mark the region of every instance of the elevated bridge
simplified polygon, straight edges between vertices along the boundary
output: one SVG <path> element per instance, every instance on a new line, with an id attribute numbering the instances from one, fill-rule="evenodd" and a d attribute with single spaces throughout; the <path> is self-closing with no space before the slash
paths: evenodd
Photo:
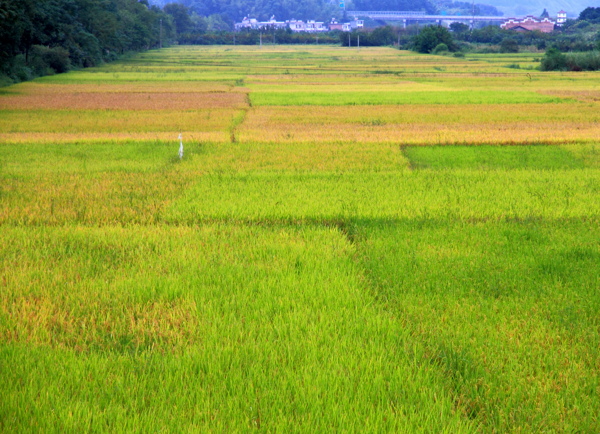
<path id="1" fill-rule="evenodd" d="M 439 22 L 443 21 L 460 22 L 468 22 L 472 24 L 477 21 L 492 22 L 502 22 L 507 21 L 508 17 L 490 16 L 464 15 L 431 15 L 423 12 L 405 11 L 346 11 L 347 15 L 358 18 L 363 18 L 367 17 L 375 20 L 390 21 L 403 21 L 405 27 L 407 21 L 435 21 Z"/>

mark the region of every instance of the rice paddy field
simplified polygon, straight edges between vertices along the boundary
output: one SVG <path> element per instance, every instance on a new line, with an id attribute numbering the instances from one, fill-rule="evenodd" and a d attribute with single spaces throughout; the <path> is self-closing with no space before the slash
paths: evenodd
<path id="1" fill-rule="evenodd" d="M 148 52 L 106 66 L 47 77 L 0 89 L 0 428 L 1 432 L 249 432 L 600 432 L 600 74 L 538 72 L 536 54 L 444 56 L 421 55 L 388 48 L 294 47 L 181 47 Z M 184 158 L 177 157 L 180 132 L 184 143 Z"/>

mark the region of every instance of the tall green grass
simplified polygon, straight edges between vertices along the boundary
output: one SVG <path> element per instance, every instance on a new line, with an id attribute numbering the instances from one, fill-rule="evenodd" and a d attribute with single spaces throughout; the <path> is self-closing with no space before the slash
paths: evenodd
<path id="1" fill-rule="evenodd" d="M 428 361 L 445 373 L 446 387 L 483 431 L 568 431 L 595 432 L 600 425 L 597 412 L 590 410 L 599 405 L 597 392 L 600 385 L 597 369 L 599 338 L 598 334 L 600 303 L 597 296 L 600 280 L 595 268 L 600 258 L 598 225 L 594 223 L 545 221 L 525 223 L 499 223 L 469 224 L 412 220 L 400 223 L 363 225 L 357 228 L 362 241 L 358 248 L 374 295 L 387 311 L 401 318 L 405 327 L 425 345 Z"/>
<path id="2" fill-rule="evenodd" d="M 484 91 L 480 90 L 467 92 L 463 91 L 389 92 L 372 92 L 365 90 L 343 92 L 287 92 L 283 91 L 273 92 L 264 91 L 251 94 L 252 104 L 258 106 L 270 105 L 277 106 L 302 105 L 319 105 L 324 106 L 347 105 L 419 104 L 507 104 L 530 103 L 561 103 L 569 100 L 531 92 Z"/>
<path id="3" fill-rule="evenodd" d="M 46 229 L 15 228 L 4 231 L 2 249 L 4 285 L 0 321 L 2 325 L 0 418 L 4 429 L 22 431 L 103 430 L 205 430 L 234 431 L 256 429 L 279 431 L 327 431 L 331 430 L 414 431 L 426 426 L 438 431 L 465 432 L 474 425 L 454 410 L 451 394 L 443 387 L 443 378 L 433 366 L 423 362 L 423 348 L 394 316 L 381 309 L 366 289 L 353 259 L 355 248 L 337 228 L 240 227 L 225 224 L 197 227 L 68 228 Z"/>
<path id="4" fill-rule="evenodd" d="M 462 147 L 430 146 L 424 147 L 408 147 L 403 150 L 411 162 L 412 168 L 449 169 L 471 169 L 475 170 L 518 169 L 546 170 L 559 169 L 572 169 L 585 167 L 584 161 L 565 148 L 554 146 L 466 146 Z"/>

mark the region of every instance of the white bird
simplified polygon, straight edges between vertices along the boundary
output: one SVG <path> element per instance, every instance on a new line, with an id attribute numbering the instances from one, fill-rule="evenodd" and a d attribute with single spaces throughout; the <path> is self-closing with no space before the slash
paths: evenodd
<path id="1" fill-rule="evenodd" d="M 182 159 L 184 154 L 184 149 L 182 141 L 182 136 L 183 135 L 179 134 L 180 145 L 179 150 L 179 158 Z"/>

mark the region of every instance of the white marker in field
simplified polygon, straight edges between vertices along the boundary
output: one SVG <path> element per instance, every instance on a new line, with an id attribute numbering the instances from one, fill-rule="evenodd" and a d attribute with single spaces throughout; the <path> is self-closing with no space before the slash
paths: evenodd
<path id="1" fill-rule="evenodd" d="M 182 159 L 184 154 L 184 149 L 182 141 L 182 136 L 183 135 L 179 134 L 180 145 L 179 150 L 179 158 Z"/>

